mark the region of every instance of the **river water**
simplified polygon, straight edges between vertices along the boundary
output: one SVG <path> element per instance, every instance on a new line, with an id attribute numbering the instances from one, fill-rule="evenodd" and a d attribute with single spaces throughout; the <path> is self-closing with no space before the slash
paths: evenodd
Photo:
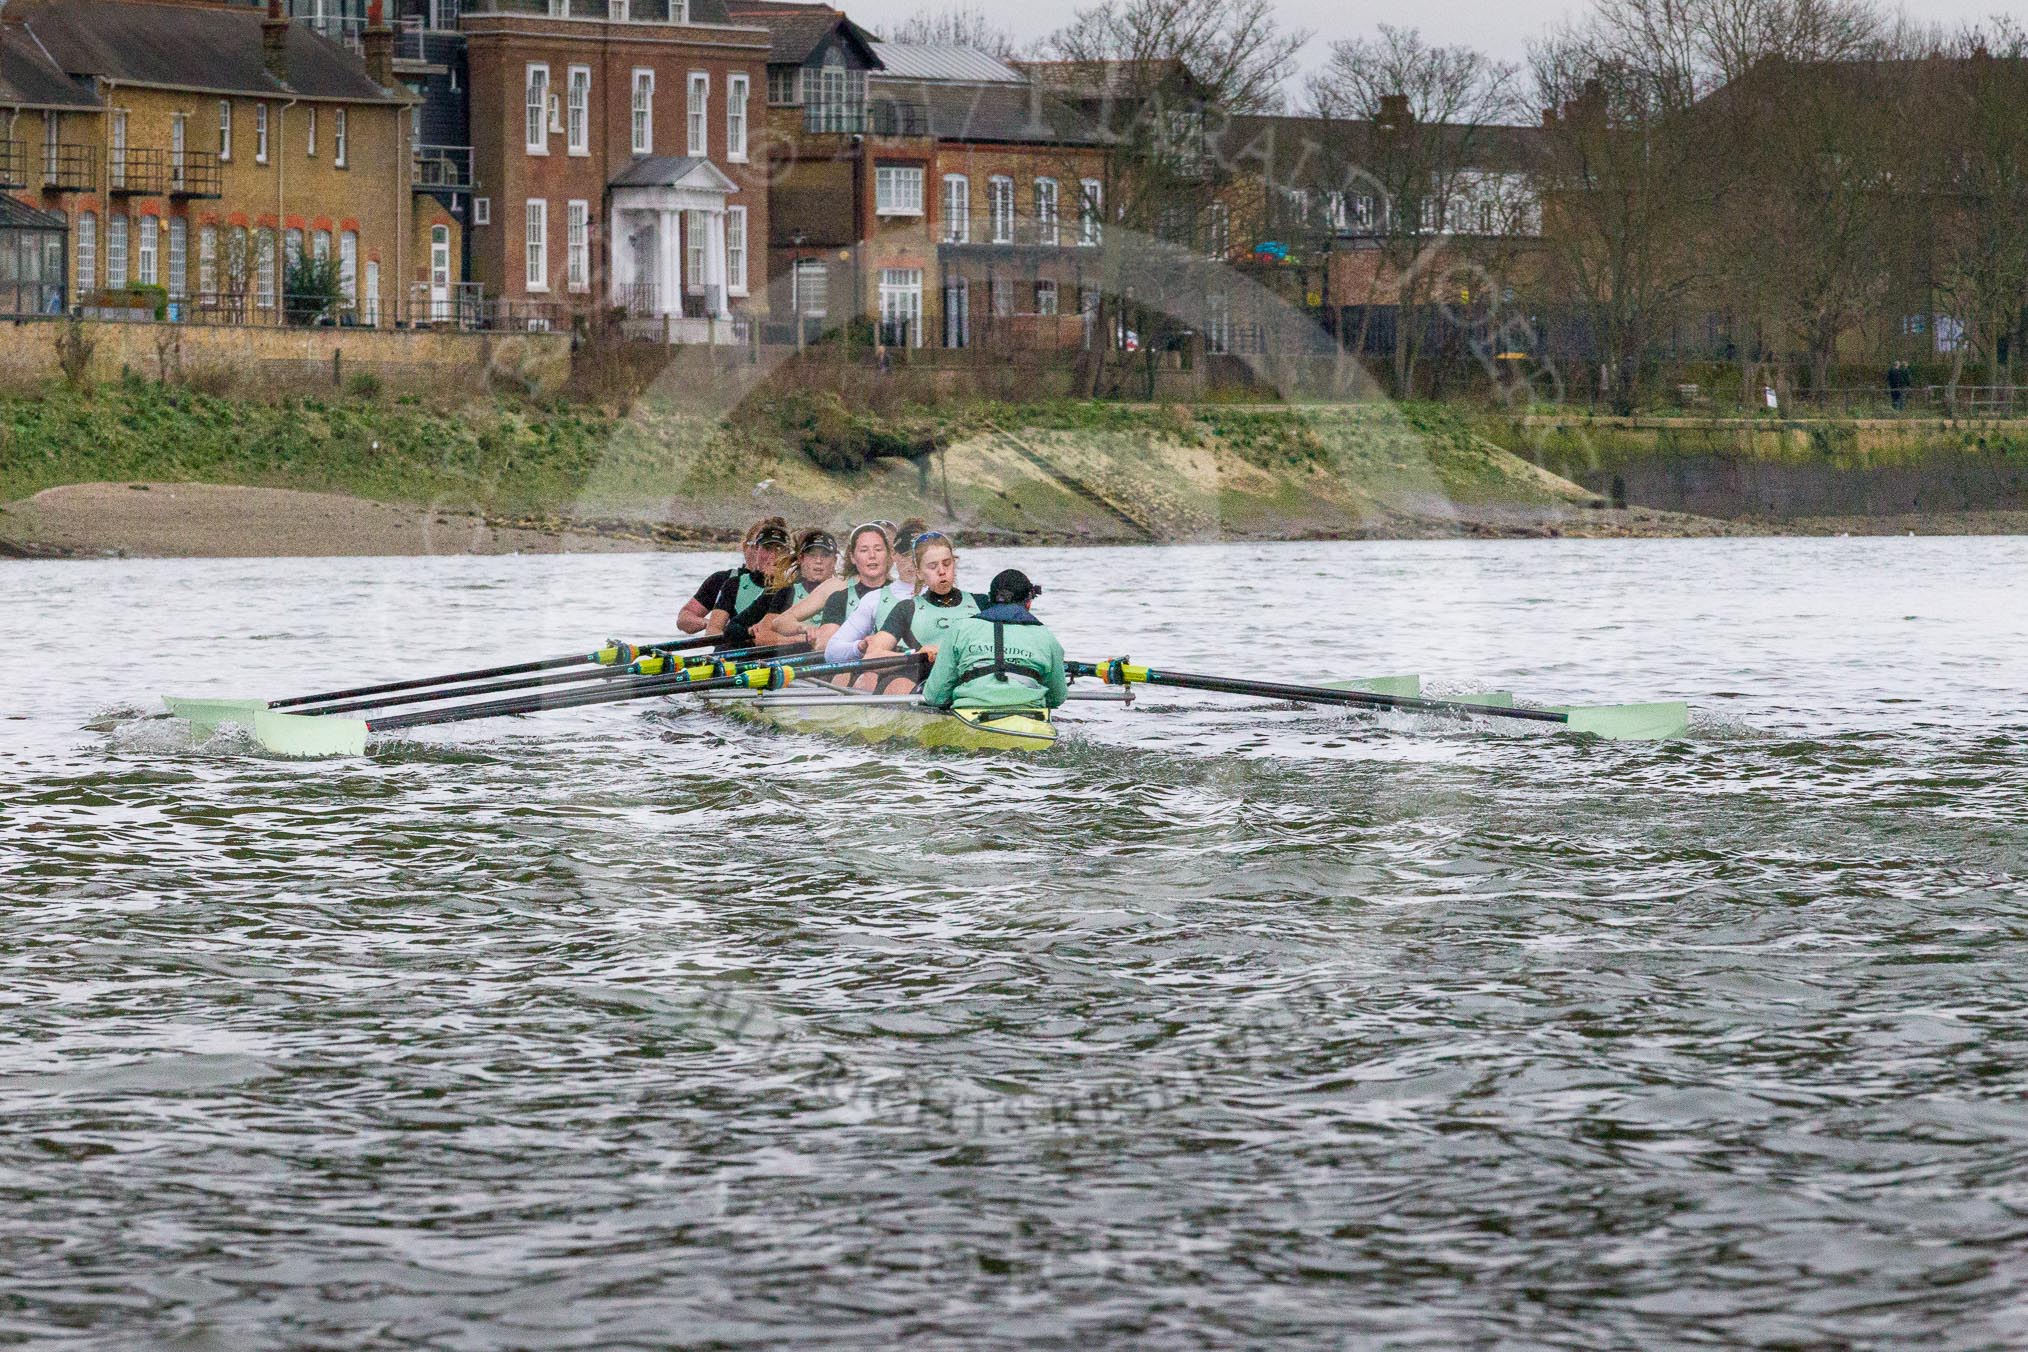
<path id="1" fill-rule="evenodd" d="M 965 554 L 963 580 L 1021 563 L 1072 654 L 1275 677 L 1422 672 L 1439 690 L 1501 685 L 1544 700 L 1689 699 L 1693 736 L 1646 746 L 1156 691 L 1133 710 L 1080 704 L 1062 746 L 1028 762 L 843 746 L 680 708 L 603 707 L 429 732 L 345 762 L 280 762 L 152 718 L 158 693 L 270 695 L 659 636 L 712 556 L 56 563 L 0 566 L 0 1338 L 90 1348 L 815 1346 L 2022 1346 L 2028 1332 L 2028 540 L 1878 539 L 1289 545 Z"/>

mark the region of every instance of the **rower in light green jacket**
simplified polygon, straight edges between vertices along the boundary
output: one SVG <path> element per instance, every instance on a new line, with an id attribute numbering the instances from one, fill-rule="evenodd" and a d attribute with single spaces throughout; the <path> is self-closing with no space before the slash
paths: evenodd
<path id="1" fill-rule="evenodd" d="M 923 701 L 934 706 L 961 709 L 1055 709 L 1067 699 L 1064 652 L 1057 638 L 1028 611 L 1028 603 L 1040 592 L 1020 570 L 1008 569 L 994 578 L 988 593 L 989 607 L 956 622 L 948 638 L 938 644 L 936 659 L 922 690 Z"/>

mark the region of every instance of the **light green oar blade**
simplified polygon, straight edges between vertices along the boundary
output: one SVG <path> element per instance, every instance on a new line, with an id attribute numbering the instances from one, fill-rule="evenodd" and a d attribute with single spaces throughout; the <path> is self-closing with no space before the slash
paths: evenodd
<path id="1" fill-rule="evenodd" d="M 1515 698 L 1512 692 L 1500 691 L 1473 693 L 1449 694 L 1439 697 L 1449 702 L 1491 708 L 1511 708 L 1515 706 Z"/>
<path id="2" fill-rule="evenodd" d="M 265 701 L 241 699 L 204 699 L 164 696 L 164 702 L 171 716 L 188 719 L 194 731 L 208 734 L 222 724 L 251 726 L 257 714 L 268 707 Z"/>
<path id="3" fill-rule="evenodd" d="M 1325 688 L 1393 697 L 1420 698 L 1422 691 L 1421 677 L 1414 674 L 1345 679 L 1328 679 L 1309 683 Z"/>
<path id="4" fill-rule="evenodd" d="M 262 711 L 254 716 L 253 728 L 256 739 L 264 749 L 274 754 L 296 757 L 356 756 L 364 754 L 368 728 L 364 721 L 333 716 L 306 716 Z"/>
<path id="5" fill-rule="evenodd" d="M 1679 701 L 1658 703 L 1566 708 L 1557 710 L 1569 714 L 1568 730 L 1615 740 L 1664 740 L 1686 735 L 1689 725 L 1688 705 Z"/>

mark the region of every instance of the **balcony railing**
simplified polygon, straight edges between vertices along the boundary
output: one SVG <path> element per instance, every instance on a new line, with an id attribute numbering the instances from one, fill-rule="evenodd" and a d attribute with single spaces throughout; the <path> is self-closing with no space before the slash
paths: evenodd
<path id="1" fill-rule="evenodd" d="M 426 26 L 424 17 L 420 15 L 409 15 L 400 19 L 395 30 L 394 56 L 396 60 L 421 63 L 428 60 L 425 39 Z"/>
<path id="2" fill-rule="evenodd" d="M 166 191 L 169 181 L 169 157 L 166 151 L 156 147 L 113 146 L 108 161 L 108 189 L 114 195 L 158 195 Z"/>
<path id="3" fill-rule="evenodd" d="M 43 185 L 46 190 L 56 192 L 87 192 L 96 190 L 99 182 L 101 159 L 101 147 L 88 145 L 58 145 L 53 158 L 45 161 Z"/>
<path id="4" fill-rule="evenodd" d="M 863 134 L 869 130 L 868 104 L 862 101 L 804 103 L 804 131 L 813 134 Z"/>
<path id="5" fill-rule="evenodd" d="M 473 170 L 473 152 L 470 146 L 426 146 L 415 146 L 412 156 L 412 187 L 419 190 L 471 191 L 475 185 Z"/>
<path id="6" fill-rule="evenodd" d="M 216 198 L 222 195 L 221 167 L 218 152 L 187 149 L 181 152 L 170 152 L 168 167 L 168 191 L 172 196 L 187 198 Z"/>
<path id="7" fill-rule="evenodd" d="M 1078 220 L 1074 218 L 1025 215 L 995 217 L 975 214 L 969 219 L 965 238 L 954 238 L 948 221 L 939 231 L 939 243 L 960 247 L 1078 247 L 1087 243 Z"/>
<path id="8" fill-rule="evenodd" d="M 25 143 L 18 140 L 0 141 L 0 189 L 20 189 L 28 186 L 29 162 Z"/>

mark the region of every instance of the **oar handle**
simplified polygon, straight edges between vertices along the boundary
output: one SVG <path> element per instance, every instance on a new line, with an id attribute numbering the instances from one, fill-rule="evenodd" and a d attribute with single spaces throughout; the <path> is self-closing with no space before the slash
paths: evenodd
<path id="1" fill-rule="evenodd" d="M 738 687 L 758 689 L 776 689 L 795 680 L 923 665 L 920 653 L 911 653 L 841 664 L 802 666 L 796 659 L 752 665 L 729 674 L 699 680 L 691 678 L 689 670 L 669 676 L 632 678 L 618 689 L 608 687 L 552 693 L 394 715 L 368 721 L 367 730 L 377 733 L 412 727 L 530 713 L 636 699 Z"/>
<path id="2" fill-rule="evenodd" d="M 719 641 L 715 636 L 701 636 L 641 645 L 626 644 L 616 640 L 595 651 L 426 677 L 408 679 L 270 701 L 269 709 L 284 709 L 421 689 L 456 683 L 523 675 L 580 665 L 625 666 L 642 651 L 671 652 L 708 647 Z"/>

